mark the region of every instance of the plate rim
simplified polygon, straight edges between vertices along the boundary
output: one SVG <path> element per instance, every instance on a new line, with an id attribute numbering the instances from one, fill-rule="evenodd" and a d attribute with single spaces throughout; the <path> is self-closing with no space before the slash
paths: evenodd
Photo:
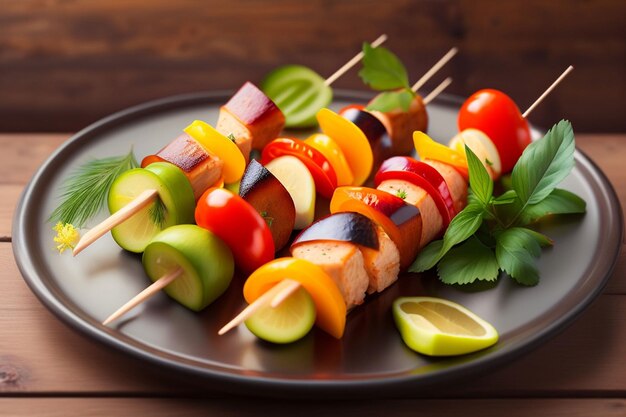
<path id="1" fill-rule="evenodd" d="M 101 325 L 62 302 L 55 293 L 55 289 L 46 284 L 46 278 L 39 276 L 36 265 L 29 256 L 23 225 L 27 223 L 27 203 L 32 197 L 33 190 L 45 172 L 57 161 L 59 156 L 81 145 L 91 137 L 123 124 L 130 120 L 161 111 L 207 103 L 222 102 L 234 92 L 229 89 L 176 95 L 146 102 L 118 111 L 91 124 L 73 135 L 54 151 L 35 172 L 22 192 L 13 217 L 12 228 L 12 247 L 17 266 L 24 280 L 43 305 L 65 324 L 85 336 L 150 363 L 201 379 L 206 382 L 220 383 L 220 390 L 250 394 L 250 388 L 254 388 L 256 393 L 268 396 L 302 395 L 309 397 L 319 394 L 362 397 L 367 394 L 382 397 L 390 393 L 397 395 L 399 389 L 409 390 L 417 387 L 434 386 L 444 382 L 487 371 L 527 353 L 562 331 L 575 321 L 603 291 L 615 268 L 624 238 L 623 212 L 614 187 L 601 169 L 583 152 L 576 147 L 575 156 L 577 166 L 584 166 L 587 171 L 596 176 L 611 215 L 618 227 L 613 238 L 616 244 L 610 257 L 611 262 L 603 268 L 601 281 L 582 297 L 576 306 L 548 325 L 523 343 L 517 343 L 481 357 L 429 374 L 427 378 L 420 378 L 410 373 L 399 376 L 384 376 L 365 379 L 330 379 L 318 380 L 279 378 L 259 375 L 241 375 L 223 370 L 200 368 L 168 352 L 156 349 L 123 333 Z M 335 89 L 335 97 L 349 100 L 370 98 L 372 93 L 364 91 Z M 461 97 L 443 94 L 435 100 L 441 104 L 458 105 L 464 101 Z M 150 350 L 160 352 L 159 356 L 152 354 Z M 343 389 L 339 394 L 337 388 Z"/>

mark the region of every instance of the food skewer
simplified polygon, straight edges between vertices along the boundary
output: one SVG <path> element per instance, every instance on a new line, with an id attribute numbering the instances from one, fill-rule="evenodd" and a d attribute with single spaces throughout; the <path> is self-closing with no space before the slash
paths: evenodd
<path id="1" fill-rule="evenodd" d="M 83 235 L 73 250 L 73 255 L 76 256 L 99 238 L 115 227 L 131 217 L 143 208 L 155 200 L 158 195 L 157 190 L 152 189 L 143 192 L 129 203 L 127 208 L 120 210 L 91 229 Z M 325 80 L 325 85 L 329 86 L 362 59 L 364 52 L 360 52 Z M 387 35 L 383 34 L 376 39 L 372 44 L 374 46 L 379 46 L 387 40 Z"/>
<path id="2" fill-rule="evenodd" d="M 241 324 L 255 312 L 260 308 L 268 303 L 269 298 L 262 296 L 247 307 L 220 330 L 217 334 L 222 335 Z M 294 292 L 300 287 L 300 283 L 290 280 L 291 285 L 284 287 L 277 292 L 270 302 L 271 308 L 276 308 Z M 439 69 L 458 52 L 458 48 L 453 48 L 436 63 L 434 67 L 429 70 L 413 87 L 416 90 L 431 77 Z M 444 90 L 450 85 L 452 81 L 451 77 L 448 77 L 427 96 L 424 100 L 424 104 L 428 104 Z M 272 290 L 279 286 L 277 284 Z"/>
<path id="3" fill-rule="evenodd" d="M 138 209 L 134 210 L 126 210 L 116 217 L 114 223 L 109 218 L 95 227 L 93 232 L 88 232 L 89 238 L 79 242 L 80 247 L 76 254 L 80 252 L 91 243 L 111 229 L 136 213 Z M 146 291 L 133 298 L 132 302 L 125 306 L 118 312 L 114 313 L 116 318 L 122 315 L 130 309 L 139 304 L 153 295 L 153 293 Z M 133 206 L 138 206 L 142 208 L 154 200 L 157 194 L 155 190 L 150 190 L 143 193 L 134 202 Z M 361 52 L 331 76 L 327 84 L 330 84 L 344 73 L 363 57 Z M 288 297 L 290 293 L 296 290 L 298 286 L 292 286 L 291 292 L 285 293 L 283 297 L 272 302 L 272 304 L 279 305 L 283 299 Z M 376 46 L 381 44 L 387 39 L 387 35 L 382 35 L 374 42 Z M 113 321 L 108 318 L 107 323 Z M 159 286 L 160 290 L 165 286 Z M 169 282 L 173 282 L 174 278 Z M 152 283 L 151 287 L 155 286 Z"/>
<path id="4" fill-rule="evenodd" d="M 267 305 L 269 297 L 262 296 L 257 299 L 245 309 L 236 317 L 228 323 L 220 330 L 219 334 L 222 335 L 233 328 L 241 324 L 263 305 Z M 282 288 L 278 293 L 272 292 L 272 301 L 270 305 L 272 308 L 276 308 L 294 292 L 300 285 L 296 281 L 292 286 Z M 573 68 L 571 65 L 530 107 L 524 114 L 527 115 L 544 99 Z M 425 104 L 430 102 L 448 86 L 451 82 L 451 78 L 447 78 L 424 99 Z M 281 284 L 277 284 L 272 290 L 273 290 Z"/>

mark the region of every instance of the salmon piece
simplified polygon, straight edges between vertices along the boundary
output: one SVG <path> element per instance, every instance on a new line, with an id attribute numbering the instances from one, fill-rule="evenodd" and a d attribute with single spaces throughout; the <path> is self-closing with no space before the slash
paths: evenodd
<path id="1" fill-rule="evenodd" d="M 349 242 L 341 241 L 309 241 L 292 246 L 291 253 L 293 257 L 309 261 L 321 267 L 335 282 L 343 296 L 348 309 L 362 303 L 370 281 L 366 268 L 363 255 L 357 246 Z"/>
<path id="2" fill-rule="evenodd" d="M 432 197 L 422 188 L 404 180 L 386 180 L 381 182 L 377 188 L 395 195 L 401 194 L 406 197 L 403 199 L 408 203 L 417 206 L 422 217 L 422 230 L 419 248 L 421 249 L 440 235 L 443 225 L 442 217 Z"/>
<path id="3" fill-rule="evenodd" d="M 234 115 L 224 106 L 221 106 L 216 128 L 220 133 L 228 137 L 235 137 L 235 143 L 244 156 L 247 165 L 248 164 L 252 147 L 252 135 L 249 129 Z"/>
<path id="4" fill-rule="evenodd" d="M 462 175 L 454 168 L 451 165 L 434 160 L 426 159 L 424 162 L 434 167 L 443 177 L 447 184 L 454 202 L 454 207 L 457 213 L 461 211 L 466 206 L 467 202 L 468 184 Z"/>
<path id="5" fill-rule="evenodd" d="M 369 282 L 367 288 L 368 293 L 380 292 L 387 288 L 397 280 L 400 269 L 400 255 L 397 247 L 387 234 L 378 226 L 378 232 L 379 246 L 378 250 L 359 245 L 359 248 L 363 256 Z"/>
<path id="6" fill-rule="evenodd" d="M 388 134 L 391 139 L 391 155 L 409 155 L 413 152 L 414 148 L 412 136 L 414 131 L 421 131 L 426 132 L 428 124 L 428 116 L 423 102 L 421 96 L 417 95 L 410 104 L 409 110 L 405 112 L 401 109 L 396 109 L 388 112 L 372 111 L 371 113 L 380 120 L 387 130 Z"/>
<path id="7" fill-rule="evenodd" d="M 260 89 L 250 82 L 246 82 L 231 98 L 221 109 L 237 119 L 249 132 L 252 143 L 251 148 L 261 150 L 269 142 L 278 137 L 285 123 L 285 117 L 281 111 L 269 97 L 263 93 Z M 220 124 L 218 120 L 218 131 Z M 233 133 L 237 139 L 237 135 Z"/>
<path id="8" fill-rule="evenodd" d="M 142 168 L 154 162 L 168 162 L 173 164 L 182 170 L 190 182 L 193 189 L 196 200 L 211 186 L 220 180 L 223 167 L 223 161 L 216 156 L 208 152 L 194 139 L 186 133 L 183 133 L 163 148 L 155 155 L 149 155 L 142 160 Z"/>

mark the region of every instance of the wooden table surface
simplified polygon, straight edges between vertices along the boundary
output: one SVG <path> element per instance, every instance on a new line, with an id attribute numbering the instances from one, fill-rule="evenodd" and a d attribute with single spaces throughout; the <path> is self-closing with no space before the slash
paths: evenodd
<path id="1" fill-rule="evenodd" d="M 243 398 L 205 390 L 186 383 L 162 370 L 152 368 L 108 347 L 90 340 L 68 328 L 43 307 L 27 287 L 16 267 L 11 248 L 11 220 L 21 191 L 36 169 L 55 148 L 68 138 L 69 134 L 0 134 L 0 243 L 0 416 L 77 416 L 100 415 L 120 416 L 143 415 L 159 416 L 190 415 L 250 416 L 255 415 L 306 416 L 319 414 L 373 416 L 385 413 L 395 416 L 413 415 L 514 416 L 626 416 L 626 256 L 623 249 L 617 266 L 604 292 L 573 325 L 537 349 L 507 365 L 470 381 L 420 393 L 424 398 L 365 401 L 300 402 Z M 597 163 L 610 179 L 619 196 L 622 206 L 626 203 L 626 134 L 611 135 L 579 134 L 576 144 Z"/>

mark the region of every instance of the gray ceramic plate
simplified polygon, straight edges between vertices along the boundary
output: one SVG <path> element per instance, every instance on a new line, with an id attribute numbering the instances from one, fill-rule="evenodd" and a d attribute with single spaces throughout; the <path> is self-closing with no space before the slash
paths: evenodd
<path id="1" fill-rule="evenodd" d="M 364 396 L 415 393 L 415 389 L 471 375 L 502 363 L 538 345 L 570 323 L 601 291 L 610 275 L 619 251 L 623 227 L 619 203 L 607 179 L 587 157 L 577 151 L 575 169 L 561 186 L 581 195 L 588 203 L 587 214 L 543 224 L 541 230 L 556 241 L 554 248 L 545 250 L 540 262 L 541 284 L 532 288 L 523 288 L 504 278 L 494 287 L 478 292 L 441 285 L 433 275 L 406 275 L 382 294 L 368 298 L 367 302 L 349 314 L 344 338 L 336 341 L 317 329 L 295 345 L 275 346 L 258 341 L 243 326 L 220 338 L 216 331 L 243 307 L 240 278 L 220 299 L 200 314 L 189 311 L 163 295 L 157 296 L 112 328 L 101 326 L 101 321 L 148 284 L 138 257 L 124 252 L 107 235 L 74 259 L 67 253 L 61 256 L 54 250 L 52 225 L 45 221 L 58 202 L 59 188 L 70 171 L 91 158 L 125 154 L 132 147 L 139 157 L 155 152 L 177 135 L 193 119 L 215 122 L 220 105 L 230 96 L 225 93 L 181 96 L 149 103 L 115 114 L 81 131 L 54 153 L 37 172 L 27 187 L 17 209 L 13 227 L 13 244 L 16 260 L 27 283 L 44 304 L 62 320 L 86 335 L 151 363 L 196 376 L 202 382 L 216 389 L 263 395 L 349 395 Z M 432 359 L 413 352 L 403 344 L 392 321 L 389 304 L 399 295 L 432 295 L 457 301 L 493 324 L 502 336 L 493 348 L 461 357 Z M 430 134 L 437 139 L 450 139 L 455 133 L 459 100 L 442 98 L 429 105 Z M 342 92 L 334 104 L 335 108 L 367 98 L 364 94 Z"/>

